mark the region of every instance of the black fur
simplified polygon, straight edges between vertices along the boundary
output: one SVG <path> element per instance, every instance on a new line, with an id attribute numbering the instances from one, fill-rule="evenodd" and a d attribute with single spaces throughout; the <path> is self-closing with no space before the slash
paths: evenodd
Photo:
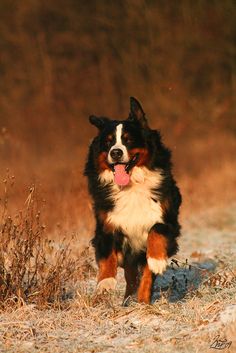
<path id="1" fill-rule="evenodd" d="M 180 234 L 180 226 L 178 222 L 178 215 L 181 202 L 181 196 L 172 174 L 171 153 L 169 149 L 164 146 L 159 132 L 149 128 L 145 115 L 139 103 L 133 98 L 131 98 L 131 110 L 128 119 L 123 121 L 111 120 L 104 117 L 90 117 L 90 122 L 98 128 L 98 134 L 91 143 L 84 172 L 88 179 L 88 187 L 93 200 L 93 206 L 96 219 L 96 230 L 92 243 L 95 249 L 96 257 L 97 261 L 108 256 L 113 248 L 119 251 L 123 251 L 124 257 L 124 262 L 135 262 L 142 265 L 146 262 L 145 252 L 135 253 L 128 244 L 125 248 L 122 246 L 125 236 L 118 228 L 113 232 L 106 231 L 103 220 L 98 216 L 102 212 L 107 213 L 113 209 L 115 205 L 112 199 L 112 189 L 110 184 L 101 184 L 99 177 L 99 166 L 98 161 L 99 155 L 103 152 L 108 152 L 111 146 L 114 142 L 113 137 L 116 126 L 122 122 L 124 131 L 131 137 L 129 141 L 123 141 L 129 151 L 134 148 L 144 148 L 148 150 L 150 157 L 146 165 L 149 170 L 162 169 L 164 178 L 161 186 L 153 191 L 153 200 L 159 201 L 167 204 L 164 213 L 164 223 L 157 223 L 153 225 L 152 229 L 163 235 L 167 238 L 168 248 L 167 250 L 168 256 L 172 256 L 178 251 L 177 238 Z M 110 134 L 110 141 L 106 140 Z"/>

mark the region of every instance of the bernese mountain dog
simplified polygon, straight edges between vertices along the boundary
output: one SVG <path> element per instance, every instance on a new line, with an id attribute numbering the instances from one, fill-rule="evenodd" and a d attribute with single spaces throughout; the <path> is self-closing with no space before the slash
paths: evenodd
<path id="1" fill-rule="evenodd" d="M 98 133 L 91 143 L 85 168 L 85 174 L 88 179 L 88 187 L 93 200 L 93 207 L 96 220 L 96 230 L 92 243 L 95 249 L 96 260 L 99 268 L 97 290 L 98 294 L 115 289 L 117 283 L 116 278 L 118 265 L 123 267 L 126 281 L 126 289 L 124 299 L 125 303 L 137 293 L 138 302 L 150 303 L 151 299 L 153 281 L 156 275 L 162 275 L 167 265 L 167 259 L 175 254 L 178 249 L 177 239 L 180 234 L 180 226 L 178 222 L 178 215 L 181 202 L 181 195 L 172 174 L 171 151 L 163 145 L 159 131 L 150 128 L 144 112 L 140 104 L 135 98 L 130 97 L 130 112 L 127 120 L 112 120 L 106 117 L 89 116 L 90 123 L 96 126 Z"/>

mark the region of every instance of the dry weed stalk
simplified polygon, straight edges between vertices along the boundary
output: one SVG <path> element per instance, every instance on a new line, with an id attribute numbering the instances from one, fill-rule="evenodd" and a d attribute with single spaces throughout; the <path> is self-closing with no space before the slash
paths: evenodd
<path id="1" fill-rule="evenodd" d="M 38 211 L 37 190 L 32 187 L 25 203 L 24 209 L 15 217 L 10 216 L 8 210 L 8 201 L 9 189 L 12 185 L 12 179 L 8 175 L 4 182 L 4 194 L 1 199 L 0 209 L 1 213 L 0 236 L 0 304 L 3 308 L 8 303 L 20 303 L 24 302 L 33 303 L 40 307 L 44 307 L 50 304 L 57 307 L 61 307 L 69 297 L 70 295 L 66 288 L 66 284 L 74 280 L 78 273 L 78 260 L 71 258 L 71 252 L 70 243 L 64 239 L 61 244 L 57 244 L 47 238 L 45 231 L 45 227 L 42 223 L 40 212 Z"/>

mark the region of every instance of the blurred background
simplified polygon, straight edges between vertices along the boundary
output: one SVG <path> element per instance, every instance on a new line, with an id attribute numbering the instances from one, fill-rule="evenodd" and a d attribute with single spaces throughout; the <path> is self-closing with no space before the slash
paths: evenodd
<path id="1" fill-rule="evenodd" d="M 108 1 L 104 0 L 23 0 L 0 0 L 0 173 L 2 190 L 6 193 L 6 173 L 14 186 L 8 189 L 7 195 L 14 210 L 22 207 L 32 185 L 36 186 L 41 207 L 45 209 L 45 221 L 49 229 L 74 230 L 82 235 L 90 234 L 93 224 L 90 201 L 87 193 L 86 182 L 82 174 L 88 146 L 96 131 L 87 121 L 90 114 L 103 115 L 119 119 L 127 118 L 129 110 L 129 97 L 134 96 L 141 102 L 152 128 L 160 129 L 165 143 L 173 150 L 174 171 L 184 199 L 181 216 L 184 220 L 193 213 L 214 207 L 228 207 L 235 198 L 236 180 L 235 176 L 236 166 L 236 2 L 232 0 L 197 0 L 193 1 L 135 0 Z"/>

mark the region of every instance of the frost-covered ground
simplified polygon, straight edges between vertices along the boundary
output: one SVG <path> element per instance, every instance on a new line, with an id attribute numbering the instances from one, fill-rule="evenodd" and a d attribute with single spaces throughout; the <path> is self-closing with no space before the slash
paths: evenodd
<path id="1" fill-rule="evenodd" d="M 38 310 L 31 305 L 24 305 L 16 309 L 10 309 L 0 314 L 0 352 L 46 352 L 50 353 L 75 352 L 118 352 L 131 351 L 136 353 L 140 352 L 212 352 L 218 343 L 226 352 L 235 352 L 236 346 L 236 285 L 235 281 L 236 267 L 236 244 L 235 240 L 236 230 L 236 204 L 232 204 L 227 209 L 219 207 L 194 215 L 184 222 L 180 248 L 177 258 L 181 268 L 187 259 L 189 264 L 206 262 L 215 263 L 216 267 L 214 273 L 204 272 L 204 279 L 196 290 L 188 293 L 183 300 L 173 303 L 168 302 L 164 293 L 160 300 L 149 306 L 134 303 L 124 309 L 121 305 L 124 289 L 124 283 L 122 269 L 118 273 L 119 279 L 117 293 L 99 299 L 92 293 L 96 283 L 95 276 L 86 281 L 77 283 L 77 294 L 67 310 L 60 311 L 46 310 Z"/>

